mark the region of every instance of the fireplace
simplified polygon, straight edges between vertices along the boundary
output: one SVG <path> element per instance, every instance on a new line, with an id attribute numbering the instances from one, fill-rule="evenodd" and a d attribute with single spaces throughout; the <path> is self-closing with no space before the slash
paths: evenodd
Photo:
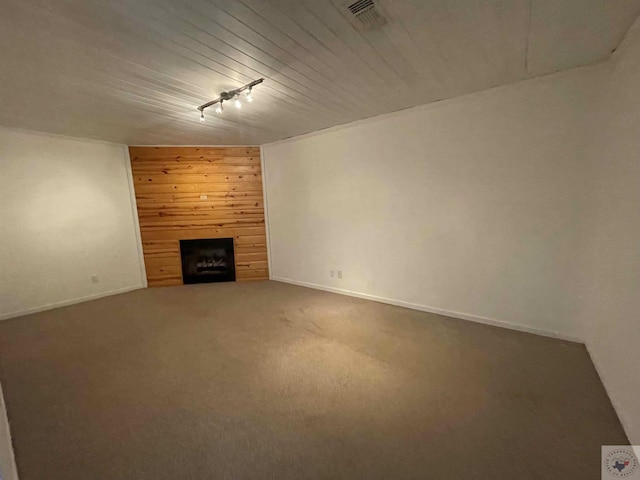
<path id="1" fill-rule="evenodd" d="M 217 239 L 180 240 L 180 247 L 182 266 L 183 283 L 188 284 L 218 282 L 235 281 L 234 247 L 232 238 L 221 238 Z"/>

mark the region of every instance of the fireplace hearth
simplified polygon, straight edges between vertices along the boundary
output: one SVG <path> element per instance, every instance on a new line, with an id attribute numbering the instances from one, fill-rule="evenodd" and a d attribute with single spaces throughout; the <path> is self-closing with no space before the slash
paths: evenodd
<path id="1" fill-rule="evenodd" d="M 235 270 L 233 238 L 221 238 L 218 239 L 180 240 L 180 250 L 181 254 L 183 283 L 188 284 L 218 282 L 235 281 Z"/>

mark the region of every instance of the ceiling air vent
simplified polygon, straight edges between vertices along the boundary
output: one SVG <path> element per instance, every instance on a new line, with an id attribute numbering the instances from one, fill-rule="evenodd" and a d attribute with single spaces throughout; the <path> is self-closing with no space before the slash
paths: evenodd
<path id="1" fill-rule="evenodd" d="M 379 7 L 375 4 L 373 0 L 359 0 L 354 2 L 347 2 L 347 7 L 350 13 L 351 23 L 357 28 L 363 30 L 369 30 L 381 27 L 388 22 Z"/>

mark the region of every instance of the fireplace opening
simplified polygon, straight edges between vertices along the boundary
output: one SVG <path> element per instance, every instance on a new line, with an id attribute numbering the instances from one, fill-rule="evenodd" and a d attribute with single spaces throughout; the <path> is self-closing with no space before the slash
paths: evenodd
<path id="1" fill-rule="evenodd" d="M 232 238 L 221 238 L 218 239 L 180 240 L 180 247 L 182 266 L 183 284 L 189 284 L 217 282 L 235 281 L 235 270 L 233 240 Z"/>

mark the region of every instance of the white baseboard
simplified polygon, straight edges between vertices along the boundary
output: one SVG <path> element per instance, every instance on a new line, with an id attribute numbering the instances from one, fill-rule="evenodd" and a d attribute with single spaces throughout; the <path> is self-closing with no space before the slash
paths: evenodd
<path id="1" fill-rule="evenodd" d="M 392 305 L 441 315 L 509 329 L 550 337 L 583 344 L 583 340 L 579 338 L 559 332 L 541 329 L 524 325 L 516 324 L 505 321 L 480 316 L 461 312 L 452 311 L 434 307 L 391 299 L 369 294 L 332 287 L 281 277 L 271 276 L 271 280 L 349 296 L 365 299 Z"/>
<path id="2" fill-rule="evenodd" d="M 140 285 L 130 286 L 118 289 L 99 293 L 52 303 L 28 309 L 2 314 L 0 314 L 0 321 L 12 318 L 48 310 L 101 298 L 117 294 L 124 293 L 144 288 L 144 287 L 141 283 Z"/>

